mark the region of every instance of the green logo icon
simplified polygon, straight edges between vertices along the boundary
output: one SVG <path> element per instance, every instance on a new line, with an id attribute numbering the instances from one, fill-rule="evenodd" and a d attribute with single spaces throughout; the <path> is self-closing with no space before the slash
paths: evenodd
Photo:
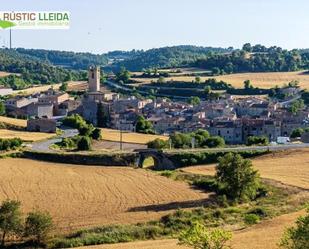
<path id="1" fill-rule="evenodd" d="M 4 29 L 9 28 L 16 26 L 16 24 L 12 22 L 8 21 L 0 20 L 0 27 Z"/>

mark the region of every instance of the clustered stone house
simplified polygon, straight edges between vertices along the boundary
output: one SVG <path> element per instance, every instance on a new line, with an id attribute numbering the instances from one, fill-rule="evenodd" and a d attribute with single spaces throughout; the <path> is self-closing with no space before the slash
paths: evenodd
<path id="1" fill-rule="evenodd" d="M 307 109 L 299 112 L 295 115 L 289 112 L 287 108 L 283 107 L 279 104 L 255 97 L 248 97 L 238 99 L 228 95 L 221 99 L 216 101 L 203 101 L 199 105 L 195 106 L 182 102 L 176 102 L 158 98 L 157 100 L 145 99 L 138 99 L 134 97 L 124 98 L 120 98 L 118 94 L 112 93 L 108 94 L 97 91 L 90 92 L 83 98 L 82 105 L 84 110 L 82 115 L 88 120 L 97 125 L 98 111 L 98 105 L 100 104 L 105 115 L 109 117 L 109 122 L 108 126 L 115 129 L 119 129 L 131 131 L 135 131 L 135 124 L 138 116 L 143 115 L 147 120 L 151 122 L 156 133 L 161 134 L 170 134 L 174 132 L 190 132 L 200 129 L 207 129 L 211 134 L 223 137 L 227 143 L 236 144 L 245 142 L 249 136 L 264 136 L 268 137 L 270 141 L 276 141 L 279 136 L 289 136 L 295 128 L 306 127 L 309 123 L 309 112 Z M 90 71 L 89 78 L 93 76 L 98 79 L 99 72 L 96 70 L 94 75 Z M 90 85 L 90 88 L 97 89 L 97 88 Z M 98 84 L 98 81 L 94 81 L 93 84 Z M 93 82 L 89 79 L 89 83 Z"/>
<path id="2" fill-rule="evenodd" d="M 170 134 L 176 132 L 190 132 L 200 129 L 206 129 L 211 133 L 209 134 L 223 137 L 227 143 L 235 144 L 244 143 L 249 136 L 264 136 L 268 137 L 270 141 L 276 141 L 279 136 L 289 136 L 295 128 L 304 127 L 309 126 L 309 110 L 305 109 L 300 111 L 295 115 L 289 112 L 287 108 L 275 102 L 267 101 L 258 97 L 235 98 L 229 95 L 216 101 L 203 101 L 198 105 L 194 106 L 184 102 L 171 101 L 166 99 L 157 98 L 156 100 L 146 99 L 140 99 L 133 97 L 121 97 L 116 93 L 108 93 L 100 91 L 100 71 L 98 67 L 90 67 L 88 77 L 89 91 L 85 93 L 81 100 L 76 100 L 70 99 L 68 94 L 51 90 L 44 93 L 37 94 L 27 97 L 17 97 L 6 101 L 6 105 L 7 109 L 11 115 L 21 116 L 23 115 L 32 118 L 28 126 L 29 130 L 49 131 L 48 126 L 52 126 L 51 130 L 55 129 L 55 124 L 48 121 L 56 116 L 64 116 L 76 113 L 80 114 L 87 120 L 98 126 L 98 120 L 103 114 L 106 118 L 106 125 L 111 128 L 134 131 L 136 122 L 139 115 L 143 115 L 147 120 L 151 122 L 156 133 L 161 134 Z M 289 92 L 295 90 L 288 88 Z"/>

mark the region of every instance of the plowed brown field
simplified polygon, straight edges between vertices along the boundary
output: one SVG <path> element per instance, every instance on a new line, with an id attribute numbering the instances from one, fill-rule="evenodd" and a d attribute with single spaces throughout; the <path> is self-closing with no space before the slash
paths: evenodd
<path id="1" fill-rule="evenodd" d="M 134 223 L 156 219 L 163 215 L 180 207 L 184 208 L 194 206 L 196 202 L 204 201 L 209 195 L 191 189 L 187 184 L 175 181 L 141 169 L 108 167 L 96 167 L 49 163 L 25 159 L 9 159 L 0 159 L 0 201 L 8 198 L 21 200 L 23 207 L 23 211 L 27 212 L 34 208 L 42 210 L 48 210 L 52 215 L 59 230 L 71 230 L 84 227 L 90 227 L 114 223 Z"/>

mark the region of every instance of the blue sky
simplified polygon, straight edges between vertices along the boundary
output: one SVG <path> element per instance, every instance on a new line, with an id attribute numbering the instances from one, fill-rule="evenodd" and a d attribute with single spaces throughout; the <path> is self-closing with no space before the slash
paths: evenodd
<path id="1" fill-rule="evenodd" d="M 16 10 L 43 11 L 66 10 L 71 12 L 71 26 L 69 30 L 13 30 L 13 47 L 39 48 L 100 53 L 113 50 L 145 49 L 164 46 L 187 44 L 203 46 L 240 47 L 247 42 L 254 44 L 258 43 L 266 45 L 277 45 L 288 49 L 309 47 L 309 0 L 303 0 L 43 0 L 2 0 L 0 10 L 7 11 Z M 0 30 L 0 47 L 8 43 L 8 30 Z"/>

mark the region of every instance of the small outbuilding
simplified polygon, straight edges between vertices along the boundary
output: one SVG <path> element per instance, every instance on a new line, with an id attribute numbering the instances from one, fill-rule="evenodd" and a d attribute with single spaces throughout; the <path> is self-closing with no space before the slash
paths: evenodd
<path id="1" fill-rule="evenodd" d="M 56 131 L 56 122 L 55 120 L 43 118 L 44 119 L 31 119 L 27 121 L 27 130 L 29 131 L 38 132 L 55 133 Z"/>

